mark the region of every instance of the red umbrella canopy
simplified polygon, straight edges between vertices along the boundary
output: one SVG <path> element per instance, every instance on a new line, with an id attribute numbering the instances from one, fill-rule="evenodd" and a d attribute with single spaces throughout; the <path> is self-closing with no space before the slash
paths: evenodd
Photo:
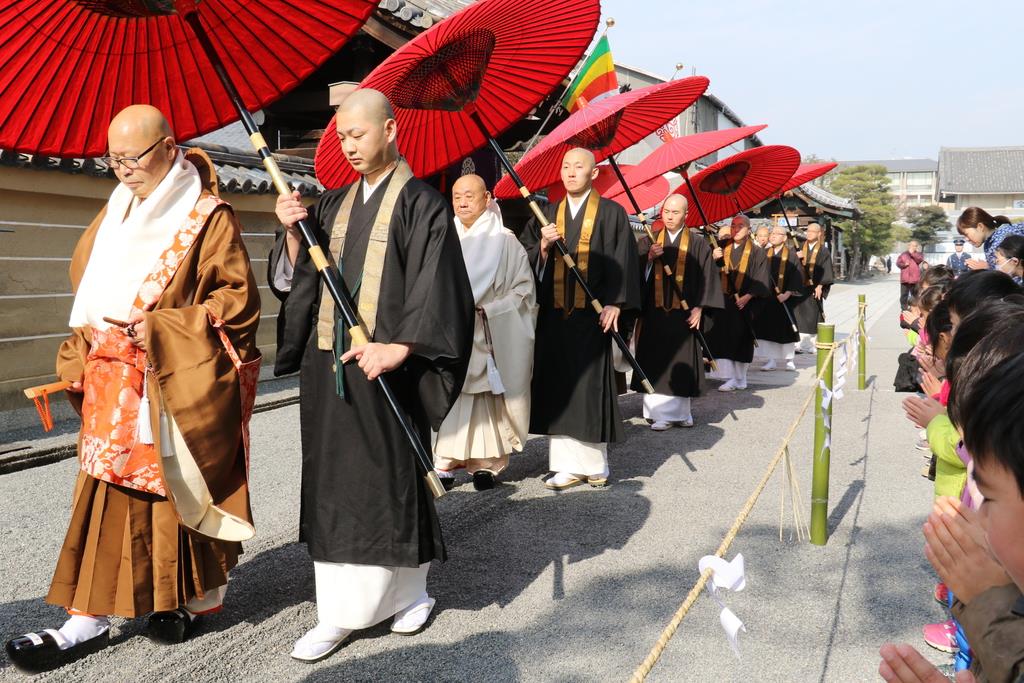
<path id="1" fill-rule="evenodd" d="M 670 192 L 671 186 L 668 180 L 661 175 L 645 182 L 636 184 L 630 182 L 630 187 L 639 205 L 643 208 L 650 208 L 661 202 Z M 602 165 L 598 176 L 592 186 L 599 194 L 616 202 L 625 208 L 628 213 L 633 213 L 634 209 L 617 178 L 609 166 Z M 564 186 L 560 181 L 547 187 L 547 197 L 552 203 L 561 201 L 565 194 Z M 629 183 L 630 173 L 636 167 L 631 165 L 620 165 L 620 169 Z"/>
<path id="2" fill-rule="evenodd" d="M 838 166 L 838 162 L 819 162 L 813 163 L 801 164 L 796 171 L 791 179 L 785 183 L 779 191 L 780 195 L 815 179 L 827 173 Z"/>
<path id="3" fill-rule="evenodd" d="M 626 92 L 584 107 L 569 117 L 520 160 L 515 168 L 528 188 L 538 188 L 550 185 L 559 179 L 560 166 L 565 153 L 574 147 L 584 147 L 592 151 L 599 162 L 639 142 L 691 105 L 704 93 L 710 81 L 704 76 L 694 76 Z M 505 176 L 496 186 L 494 195 L 501 200 L 521 196 L 511 176 Z"/>
<path id="4" fill-rule="evenodd" d="M 298 4 L 287 0 L 59 0 L 7 0 L 0 5 L 0 149 L 70 157 L 91 157 L 105 154 L 108 123 L 116 112 L 131 104 L 152 104 L 167 116 L 178 140 L 186 140 L 238 120 L 237 113 L 184 16 L 196 11 L 249 111 L 269 104 L 300 83 L 333 54 L 361 27 L 378 3 L 374 0 L 311 0 Z"/>
<path id="5" fill-rule="evenodd" d="M 768 126 L 759 125 L 711 131 L 675 138 L 658 147 L 638 164 L 626 179 L 631 182 L 642 182 L 647 179 L 660 176 L 692 162 L 760 131 Z"/>
<path id="6" fill-rule="evenodd" d="M 690 179 L 707 220 L 702 219 L 696 202 L 684 183 L 673 193 L 685 196 L 689 203 L 686 224 L 691 227 L 697 227 L 724 219 L 751 208 L 768 198 L 774 196 L 793 175 L 800 163 L 800 154 L 796 149 L 786 146 L 772 145 L 749 149 L 720 161 L 705 169 Z"/>
<path id="7" fill-rule="evenodd" d="M 487 140 L 468 114 L 475 109 L 492 137 L 502 133 L 536 107 L 563 79 L 580 58 L 593 37 L 600 15 L 600 0 L 479 0 L 413 39 L 389 57 L 361 82 L 360 87 L 378 89 L 392 101 L 398 122 L 399 148 L 417 176 L 429 176 L 479 148 Z M 354 181 L 357 175 L 344 157 L 332 118 L 320 143 L 315 160 L 318 179 L 329 189 Z"/>

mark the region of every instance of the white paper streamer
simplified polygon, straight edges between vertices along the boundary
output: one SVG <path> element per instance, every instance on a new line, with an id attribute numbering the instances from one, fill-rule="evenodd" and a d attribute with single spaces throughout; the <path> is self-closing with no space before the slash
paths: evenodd
<path id="1" fill-rule="evenodd" d="M 738 633 L 747 631 L 742 622 L 725 604 L 720 591 L 727 590 L 737 592 L 745 589 L 745 566 L 742 554 L 737 554 L 735 558 L 730 562 L 713 555 L 702 557 L 699 562 L 699 569 L 702 574 L 709 567 L 712 571 L 711 579 L 707 585 L 708 591 L 720 608 L 720 622 L 735 655 L 740 659 L 740 654 L 738 642 Z"/>

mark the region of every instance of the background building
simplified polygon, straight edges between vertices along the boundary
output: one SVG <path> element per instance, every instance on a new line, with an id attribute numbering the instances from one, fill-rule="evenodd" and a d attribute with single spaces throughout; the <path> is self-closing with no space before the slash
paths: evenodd
<path id="1" fill-rule="evenodd" d="M 938 172 L 938 187 L 941 201 L 947 205 L 947 211 L 954 220 L 968 206 L 979 206 L 994 215 L 1002 214 L 1011 217 L 1024 217 L 1024 146 L 978 148 L 944 147 L 940 149 Z"/>
<path id="2" fill-rule="evenodd" d="M 939 163 L 931 159 L 890 159 L 886 160 L 859 160 L 839 162 L 839 169 L 847 167 L 863 165 L 880 165 L 885 167 L 890 181 L 890 190 L 896 199 L 897 212 L 902 216 L 909 207 L 936 204 L 939 198 L 938 185 L 938 175 Z"/>

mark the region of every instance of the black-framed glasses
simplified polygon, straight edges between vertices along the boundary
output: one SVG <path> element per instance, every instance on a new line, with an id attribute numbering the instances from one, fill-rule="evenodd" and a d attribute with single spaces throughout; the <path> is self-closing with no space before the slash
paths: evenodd
<path id="1" fill-rule="evenodd" d="M 158 146 L 166 138 L 162 138 L 155 142 L 142 152 L 134 157 L 120 157 L 106 156 L 99 158 L 112 169 L 116 170 L 118 166 L 123 166 L 129 170 L 137 170 L 141 159 Z"/>

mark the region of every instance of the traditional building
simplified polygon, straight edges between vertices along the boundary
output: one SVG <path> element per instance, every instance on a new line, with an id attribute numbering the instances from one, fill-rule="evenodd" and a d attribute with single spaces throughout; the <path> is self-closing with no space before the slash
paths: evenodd
<path id="1" fill-rule="evenodd" d="M 814 221 L 821 225 L 832 255 L 835 273 L 838 278 L 846 278 L 850 271 L 850 261 L 851 255 L 844 241 L 842 229 L 835 223 L 844 220 L 854 220 L 860 217 L 860 211 L 852 200 L 840 197 L 812 182 L 796 187 L 780 199 L 776 198 L 764 202 L 747 213 L 754 220 L 765 220 L 774 225 L 787 226 L 795 230 L 798 238 L 801 230 Z"/>
<path id="2" fill-rule="evenodd" d="M 1010 147 L 971 148 L 945 147 L 940 149 L 938 168 L 938 189 L 941 201 L 947 205 L 947 212 L 955 219 L 968 206 L 978 206 L 995 215 L 1001 214 L 1013 217 L 1024 217 L 1024 146 Z"/>

